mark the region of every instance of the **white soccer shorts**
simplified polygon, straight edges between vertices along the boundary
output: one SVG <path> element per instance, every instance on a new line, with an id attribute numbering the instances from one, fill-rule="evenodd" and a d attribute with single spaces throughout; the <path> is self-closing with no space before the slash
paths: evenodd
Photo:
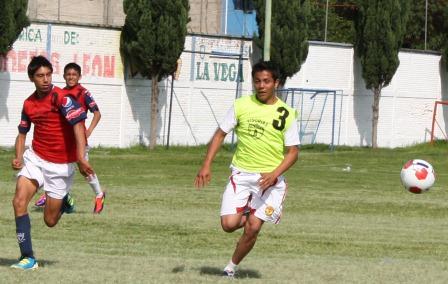
<path id="1" fill-rule="evenodd" d="M 71 189 L 73 183 L 73 179 L 75 171 L 75 167 L 74 163 L 69 163 L 61 164 L 48 162 L 41 158 L 30 148 L 25 151 L 23 157 L 24 161 L 24 165 L 17 176 L 23 176 L 29 179 L 37 180 L 39 188 L 43 187 L 43 190 L 51 197 L 57 199 L 63 199 L 66 194 L 68 194 Z"/>
<path id="2" fill-rule="evenodd" d="M 232 167 L 232 172 L 222 198 L 221 211 L 221 216 L 235 214 L 245 211 L 248 209 L 258 218 L 264 221 L 278 224 L 281 217 L 283 206 L 287 191 L 287 185 L 284 177 L 282 176 L 278 177 L 277 183 L 264 191 L 259 188 L 258 181 L 261 176 L 259 173 L 252 173 L 242 172 Z"/>

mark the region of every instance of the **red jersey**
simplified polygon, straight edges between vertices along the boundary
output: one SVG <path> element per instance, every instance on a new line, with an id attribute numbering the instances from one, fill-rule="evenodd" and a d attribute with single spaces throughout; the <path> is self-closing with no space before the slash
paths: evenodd
<path id="1" fill-rule="evenodd" d="M 73 125 L 86 119 L 86 115 L 83 109 L 76 100 L 72 99 L 70 93 L 57 87 L 53 87 L 51 91 L 43 97 L 38 97 L 36 91 L 24 101 L 20 123 L 18 127 L 20 133 L 25 134 L 29 132 L 32 122 L 34 125 L 34 130 L 32 144 L 33 151 L 44 160 L 55 163 L 69 163 L 77 161 L 76 144 L 73 128 Z"/>
<path id="2" fill-rule="evenodd" d="M 99 111 L 99 109 L 93 97 L 89 91 L 80 84 L 78 84 L 72 88 L 66 87 L 63 89 L 66 90 L 70 92 L 78 102 L 85 112 L 89 111 L 92 112 Z"/>
<path id="3" fill-rule="evenodd" d="M 86 113 L 86 115 L 89 110 L 92 113 L 96 111 L 100 111 L 93 97 L 89 91 L 80 84 L 78 84 L 70 88 L 70 87 L 65 86 L 64 89 L 71 93 Z M 82 121 L 84 129 L 86 129 L 85 122 L 86 121 Z M 88 144 L 87 141 L 87 136 L 86 139 L 86 145 Z"/>

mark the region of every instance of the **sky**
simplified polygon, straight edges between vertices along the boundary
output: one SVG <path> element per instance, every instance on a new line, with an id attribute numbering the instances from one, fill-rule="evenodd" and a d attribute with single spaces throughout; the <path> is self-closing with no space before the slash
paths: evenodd
<path id="1" fill-rule="evenodd" d="M 255 17 L 256 17 L 255 10 L 251 13 L 244 13 L 240 10 L 235 10 L 234 0 L 226 0 L 227 4 L 227 12 L 223 16 L 227 15 L 227 29 L 222 32 L 228 35 L 236 36 L 253 37 L 253 34 L 258 32 L 258 28 Z"/>

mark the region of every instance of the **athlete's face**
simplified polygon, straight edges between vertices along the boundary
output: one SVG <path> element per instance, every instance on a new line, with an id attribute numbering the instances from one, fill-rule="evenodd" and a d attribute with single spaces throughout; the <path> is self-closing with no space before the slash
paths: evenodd
<path id="1" fill-rule="evenodd" d="M 68 69 L 64 74 L 64 76 L 63 76 L 66 82 L 67 87 L 73 87 L 78 84 L 79 80 L 80 80 L 81 76 L 75 69 Z"/>
<path id="2" fill-rule="evenodd" d="M 52 71 L 47 67 L 43 66 L 38 69 L 30 79 L 35 85 L 36 89 L 39 94 L 45 94 L 49 92 L 51 88 L 52 78 Z"/>
<path id="3" fill-rule="evenodd" d="M 265 71 L 256 72 L 254 75 L 253 82 L 256 93 L 256 96 L 259 101 L 265 104 L 271 104 L 275 103 L 276 99 L 275 90 L 278 86 L 280 80 L 274 80 L 271 72 L 265 70 Z"/>

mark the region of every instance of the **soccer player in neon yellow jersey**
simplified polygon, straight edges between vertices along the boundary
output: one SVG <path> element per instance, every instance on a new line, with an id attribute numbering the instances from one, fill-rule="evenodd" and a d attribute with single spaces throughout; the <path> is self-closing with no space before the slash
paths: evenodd
<path id="1" fill-rule="evenodd" d="M 286 195 L 287 185 L 283 175 L 298 159 L 300 141 L 296 121 L 297 113 L 274 94 L 279 83 L 279 70 L 272 62 L 261 61 L 252 67 L 252 77 L 255 90 L 255 95 L 241 97 L 236 100 L 212 138 L 202 166 L 195 179 L 195 187 L 201 188 L 207 185 L 211 179 L 211 164 L 227 134 L 234 128 L 238 138 L 237 148 L 230 167 L 232 172 L 222 198 L 221 213 L 221 225 L 224 231 L 232 232 L 244 226 L 244 231 L 237 244 L 232 257 L 223 272 L 223 276 L 234 277 L 237 266 L 252 249 L 264 222 L 279 223 L 282 211 L 282 205 Z"/>

